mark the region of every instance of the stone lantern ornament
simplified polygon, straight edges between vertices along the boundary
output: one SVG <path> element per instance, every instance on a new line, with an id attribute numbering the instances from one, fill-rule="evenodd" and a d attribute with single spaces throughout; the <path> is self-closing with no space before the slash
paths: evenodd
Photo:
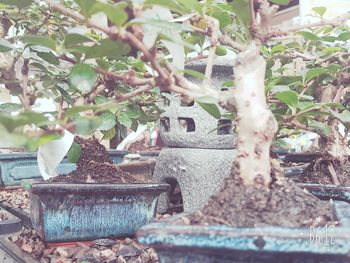
<path id="1" fill-rule="evenodd" d="M 172 95 L 168 95 L 169 103 L 161 108 L 165 111 L 161 114 L 160 131 L 160 135 L 166 146 L 160 153 L 156 165 L 154 173 L 154 180 L 157 182 L 165 182 L 170 184 L 174 187 L 178 183 L 181 190 L 184 211 L 201 208 L 205 205 L 209 197 L 220 190 L 222 184 L 225 177 L 229 176 L 232 164 L 236 154 L 232 122 L 228 119 L 216 119 L 203 109 L 195 102 L 189 105 L 183 105 L 179 99 Z M 218 89 L 222 89 L 222 84 L 228 80 L 233 79 L 233 59 L 229 59 L 220 58 L 215 61 L 212 73 L 212 85 Z M 189 69 L 204 73 L 206 64 L 206 60 L 199 60 L 186 65 L 186 69 Z M 162 194 L 158 201 L 158 212 L 166 212 L 169 207 L 169 196 L 166 194 Z M 190 81 L 198 83 L 203 80 L 187 77 Z M 220 111 L 224 114 L 224 110 L 219 107 Z"/>

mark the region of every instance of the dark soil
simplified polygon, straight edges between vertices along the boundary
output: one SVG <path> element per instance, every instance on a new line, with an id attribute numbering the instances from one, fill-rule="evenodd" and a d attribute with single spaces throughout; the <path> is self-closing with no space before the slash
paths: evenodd
<path id="1" fill-rule="evenodd" d="M 278 178 L 274 175 L 275 180 L 268 189 L 262 186 L 244 186 L 241 178 L 237 174 L 233 167 L 232 176 L 225 179 L 224 186 L 220 192 L 209 199 L 208 203 L 202 211 L 189 215 L 190 224 L 198 224 L 202 225 L 211 224 L 222 224 L 237 227 L 255 227 L 271 225 L 276 226 L 292 227 L 324 225 L 328 222 L 332 221 L 332 209 L 329 202 L 321 201 L 316 197 L 310 194 L 305 192 L 291 181 L 280 176 Z"/>
<path id="2" fill-rule="evenodd" d="M 327 184 L 334 184 L 330 173 L 328 167 L 329 162 L 320 160 L 317 160 L 309 165 L 304 171 L 297 181 L 301 183 Z M 342 165 L 334 163 L 333 164 L 338 179 L 341 186 L 350 186 L 350 163 L 349 161 Z"/>
<path id="3" fill-rule="evenodd" d="M 150 151 L 159 151 L 162 147 L 157 146 L 153 146 L 151 147 L 147 145 L 146 144 L 145 139 L 136 142 L 132 144 L 131 145 L 128 149 L 128 151 L 132 153 L 136 153 Z"/>
<path id="4" fill-rule="evenodd" d="M 51 179 L 50 178 L 50 182 L 58 182 L 81 183 L 107 183 L 105 182 L 114 183 L 136 183 L 139 181 L 129 173 L 122 170 L 113 164 L 112 160 L 109 157 L 108 153 L 103 145 L 100 144 L 97 139 L 93 138 L 88 139 L 84 139 L 80 137 L 76 137 L 75 141 L 81 145 L 82 151 L 81 156 L 77 164 L 77 169 L 66 175 L 60 175 Z"/>

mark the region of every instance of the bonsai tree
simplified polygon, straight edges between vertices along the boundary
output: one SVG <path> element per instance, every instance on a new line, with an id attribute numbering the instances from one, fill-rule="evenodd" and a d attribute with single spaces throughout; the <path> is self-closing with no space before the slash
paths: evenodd
<path id="1" fill-rule="evenodd" d="M 271 19 L 278 9 L 277 4 L 288 4 L 287 0 L 237 0 L 225 3 L 210 1 L 161 1 L 147 0 L 142 3 L 121 1 L 66 1 L 59 3 L 50 0 L 34 2 L 28 1 L 15 2 L 17 6 L 36 10 L 35 15 L 43 16 L 34 35 L 27 29 L 24 35 L 15 36 L 23 45 L 22 50 L 35 54 L 34 58 L 25 56 L 21 70 L 22 76 L 19 85 L 20 95 L 24 111 L 16 116 L 1 114 L 2 129 L 9 133 L 26 124 L 33 124 L 44 129 L 40 143 L 50 134 L 64 128 L 94 127 L 92 120 L 103 119 L 106 109 L 122 123 L 132 125 L 132 120 L 127 109 L 150 104 L 139 99 L 154 93 L 156 86 L 159 90 L 180 94 L 185 101 L 197 100 L 211 115 L 219 117 L 216 103 L 234 113 L 237 124 L 237 141 L 238 155 L 230 177 L 221 192 L 212 198 L 204 211 L 207 218 L 226 218 L 228 214 L 252 215 L 253 221 L 243 221 L 236 224 L 252 224 L 256 221 L 290 225 L 313 224 L 309 219 L 321 215 L 327 218 L 331 213 L 329 207 L 318 207 L 318 200 L 285 181 L 279 172 L 278 165 L 271 165 L 270 148 L 279 126 L 273 112 L 284 127 L 303 128 L 313 127 L 317 132 L 324 121 L 317 121 L 315 115 L 323 114 L 326 106 L 329 116 L 344 117 L 348 113 L 338 104 L 316 103 L 312 98 L 303 109 L 302 103 L 307 97 L 313 79 L 315 83 L 324 75 L 329 75 L 327 69 L 308 71 L 301 84 L 304 89 L 300 91 L 300 73 L 295 82 L 284 85 L 291 90 L 277 90 L 285 78 L 282 69 L 275 71 L 271 64 L 279 54 L 289 61 L 295 57 L 306 57 L 294 43 L 269 46 L 270 41 L 276 42 L 275 38 L 303 31 L 300 35 L 307 40 L 318 37 L 305 29 L 332 26 L 330 31 L 346 33 L 346 27 L 341 24 L 350 17 L 346 15 L 332 20 L 323 19 L 313 24 L 280 28 L 271 25 Z M 216 54 L 224 54 L 227 48 L 236 52 L 234 71 L 234 81 L 229 81 L 224 85 L 233 87 L 226 91 L 214 90 L 210 84 L 211 73 Z M 51 90 L 55 90 L 59 106 L 53 121 L 43 115 L 29 111 L 35 96 Z M 199 47 L 198 58 L 208 57 L 205 75 L 183 70 L 184 54 Z M 19 52 L 15 58 L 24 56 L 26 52 L 18 51 L 12 38 L 2 39 L 1 47 L 8 52 Z M 184 78 L 183 72 L 204 78 L 201 85 L 194 84 Z M 302 215 L 298 219 L 287 222 L 280 222 L 279 214 L 288 217 L 288 213 Z M 276 220 L 269 220 L 269 216 L 258 216 L 266 207 L 270 207 L 269 214 L 278 212 Z M 28 77 L 28 70 L 31 64 L 40 70 L 35 79 Z M 212 211 L 211 206 L 216 203 L 224 204 L 226 212 Z M 238 190 L 244 203 L 233 204 L 233 194 Z M 5 19 L 11 22 L 12 16 L 31 14 L 7 11 Z M 310 46 L 319 60 L 323 58 L 319 53 L 320 45 L 316 43 L 316 48 Z M 335 74 L 346 73 L 348 68 L 333 68 Z M 298 209 L 290 212 L 284 207 L 288 202 Z M 83 111 L 89 122 L 82 125 L 80 117 Z M 301 121 L 304 111 L 315 113 Z M 278 99 L 269 105 L 266 90 L 270 99 Z M 311 121 L 316 121 L 320 125 L 310 125 Z M 210 44 L 205 49 L 204 41 Z M 24 21 L 21 27 L 26 29 Z M 151 96 L 153 102 L 158 99 Z M 233 220 L 225 223 L 234 224 Z"/>
<path id="2" fill-rule="evenodd" d="M 270 78 L 268 84 L 268 100 L 276 117 L 280 123 L 280 127 L 294 130 L 300 130 L 313 132 L 319 134 L 318 147 L 319 157 L 306 172 L 302 179 L 311 182 L 316 179 L 309 176 L 317 172 L 318 182 L 326 182 L 336 184 L 348 184 L 346 171 L 349 164 L 349 153 L 348 138 L 350 115 L 348 102 L 349 98 L 349 51 L 347 45 L 349 41 L 349 25 L 340 23 L 335 19 L 331 24 L 323 23 L 313 30 L 297 32 L 302 37 L 302 41 L 295 41 L 284 44 L 279 43 L 263 50 L 264 57 L 268 60 Z M 325 7 L 315 7 L 314 14 L 322 19 L 327 12 Z M 280 64 L 280 68 L 274 71 L 274 64 Z"/>

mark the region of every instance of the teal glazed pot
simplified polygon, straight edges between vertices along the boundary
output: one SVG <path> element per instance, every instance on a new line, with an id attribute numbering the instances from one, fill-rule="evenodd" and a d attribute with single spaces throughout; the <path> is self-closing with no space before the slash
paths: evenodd
<path id="1" fill-rule="evenodd" d="M 30 152 L 20 152 L 22 153 L 0 154 L 0 184 L 4 186 L 16 185 L 20 185 L 22 180 L 35 179 L 42 179 L 37 163 L 37 154 Z M 61 163 L 56 170 L 57 170 L 58 174 L 66 174 L 76 169 L 76 165 L 67 161 L 65 158 Z M 122 162 L 124 157 L 128 152 L 126 151 L 112 150 L 108 151 L 110 157 L 113 161 L 113 163 L 117 164 Z"/>
<path id="2" fill-rule="evenodd" d="M 85 240 L 92 240 L 102 238 L 106 238 L 130 236 L 134 234 L 136 230 L 148 223 L 154 218 L 156 211 L 157 199 L 160 194 L 169 190 L 169 185 L 165 184 L 77 184 L 55 183 L 37 183 L 32 185 L 31 190 L 31 218 L 33 226 L 41 238 L 47 242 L 61 242 Z"/>
<path id="3" fill-rule="evenodd" d="M 297 228 L 277 227 L 241 228 L 218 225 L 200 226 L 196 225 L 174 224 L 182 215 L 180 214 L 166 220 L 144 226 L 137 233 L 138 240 L 141 244 L 153 247 L 160 258 L 160 263 L 232 263 L 341 263 L 350 262 L 350 204 L 336 201 L 334 205 L 337 218 L 340 222 L 340 226 L 328 226 L 324 228 L 309 228 L 303 227 Z"/>

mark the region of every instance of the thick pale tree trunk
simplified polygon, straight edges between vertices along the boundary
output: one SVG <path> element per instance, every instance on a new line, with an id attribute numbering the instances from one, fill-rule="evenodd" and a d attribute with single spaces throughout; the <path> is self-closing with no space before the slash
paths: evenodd
<path id="1" fill-rule="evenodd" d="M 271 181 L 270 152 L 270 147 L 275 134 L 277 131 L 277 122 L 272 113 L 268 108 L 265 93 L 265 86 L 264 82 L 265 78 L 266 63 L 264 59 L 260 54 L 259 47 L 255 44 L 251 44 L 247 50 L 239 54 L 237 58 L 237 62 L 234 69 L 235 81 L 234 96 L 237 110 L 238 124 L 237 139 L 238 154 L 237 161 L 239 165 L 239 172 L 245 185 L 255 185 L 259 184 L 269 188 Z"/>

